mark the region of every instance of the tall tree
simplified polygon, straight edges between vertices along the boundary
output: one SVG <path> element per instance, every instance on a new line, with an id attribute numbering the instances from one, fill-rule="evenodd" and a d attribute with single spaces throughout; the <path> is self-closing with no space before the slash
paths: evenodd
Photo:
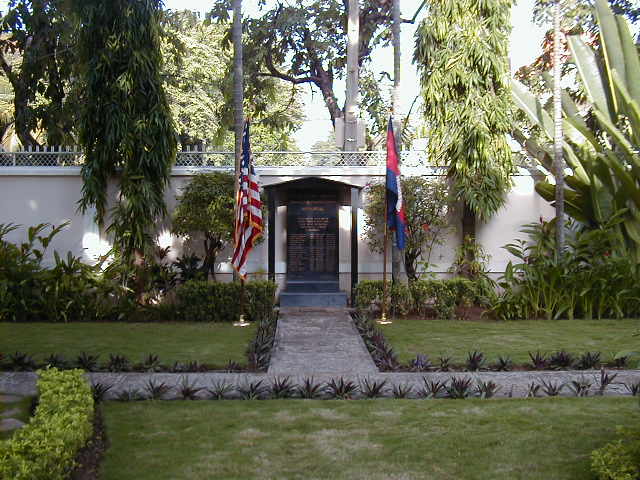
<path id="1" fill-rule="evenodd" d="M 332 122 L 339 117 L 344 117 L 344 108 L 339 105 L 335 91 L 335 81 L 346 77 L 346 41 L 348 0 L 301 0 L 296 2 L 260 2 L 261 14 L 258 18 L 249 18 L 244 21 L 245 44 L 245 58 L 252 60 L 244 63 L 245 77 L 248 82 L 245 93 L 249 99 L 256 85 L 266 78 L 277 78 L 294 85 L 310 85 L 316 87 L 321 93 Z M 389 32 L 386 26 L 390 21 L 391 4 L 390 0 L 366 0 L 361 3 L 359 16 L 360 34 L 358 64 L 361 71 L 366 65 L 371 53 L 376 46 L 389 40 Z M 218 21 L 225 22 L 229 20 L 228 0 L 217 0 L 209 16 Z M 361 92 L 361 96 L 380 96 L 379 88 L 372 84 Z M 383 118 L 381 130 L 387 126 Z"/>
<path id="2" fill-rule="evenodd" d="M 232 107 L 233 85 L 233 58 L 232 53 L 224 47 L 225 26 L 203 21 L 196 13 L 188 10 L 174 11 L 168 10 L 163 13 L 163 39 L 162 43 L 163 63 L 162 77 L 181 145 L 185 147 L 207 145 L 222 149 L 233 149 L 233 111 Z M 291 133 L 301 125 L 303 113 L 299 95 L 285 82 L 275 79 L 266 79 L 260 84 L 260 89 L 244 107 L 247 114 L 252 116 L 252 144 L 256 150 L 285 150 L 293 148 Z"/>
<path id="3" fill-rule="evenodd" d="M 163 194 L 169 180 L 170 170 L 176 154 L 176 136 L 161 78 L 160 24 L 161 0 L 75 0 L 80 23 L 78 47 L 79 75 L 84 85 L 79 135 L 86 157 L 82 170 L 83 186 L 80 207 L 85 212 L 89 206 L 96 206 L 96 221 L 102 225 L 107 217 L 107 191 L 110 179 L 118 179 L 116 204 L 110 213 L 111 223 L 107 230 L 114 235 L 114 243 L 126 259 L 134 256 L 139 263 L 151 242 L 150 233 L 158 218 L 164 216 L 166 212 Z"/>
<path id="4" fill-rule="evenodd" d="M 513 0 L 432 0 L 426 19 L 417 28 L 414 59 L 419 69 L 426 118 L 430 126 L 429 149 L 433 159 L 447 166 L 456 196 L 463 203 L 463 236 L 474 236 L 476 219 L 486 220 L 503 205 L 505 193 L 510 186 L 510 174 L 513 169 L 512 154 L 507 142 L 507 134 L 510 130 L 510 89 L 508 81 L 508 37 L 510 30 L 510 10 Z"/>
<path id="5" fill-rule="evenodd" d="M 0 68 L 2 73 L 11 84 L 14 96 L 15 131 L 23 146 L 39 144 L 33 133 L 40 129 L 45 130 L 48 144 L 61 144 L 70 139 L 73 128 L 75 96 L 69 94 L 74 57 L 74 38 L 70 13 L 65 0 L 9 0 L 6 11 L 0 20 Z"/>
<path id="6" fill-rule="evenodd" d="M 565 20 L 568 24 L 566 28 L 574 33 L 587 32 L 595 33 L 599 30 L 594 11 L 594 0 L 563 0 L 563 12 Z M 640 6 L 637 1 L 629 0 L 606 0 L 615 15 L 623 16 L 633 24 L 636 24 L 640 19 Z M 553 19 L 556 0 L 535 0 L 533 20 L 539 25 L 547 25 L 551 23 Z"/>

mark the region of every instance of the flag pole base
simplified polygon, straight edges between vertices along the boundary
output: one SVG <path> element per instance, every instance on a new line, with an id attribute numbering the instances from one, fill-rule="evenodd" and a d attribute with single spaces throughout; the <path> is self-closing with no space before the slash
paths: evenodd
<path id="1" fill-rule="evenodd" d="M 244 315 L 240 315 L 239 320 L 233 323 L 233 326 L 238 327 L 246 327 L 251 325 L 250 322 L 247 322 L 244 317 Z"/>
<path id="2" fill-rule="evenodd" d="M 380 319 L 378 319 L 376 323 L 380 325 L 386 325 L 394 323 L 392 321 L 392 320 L 387 318 L 385 313 L 382 313 L 382 315 Z"/>

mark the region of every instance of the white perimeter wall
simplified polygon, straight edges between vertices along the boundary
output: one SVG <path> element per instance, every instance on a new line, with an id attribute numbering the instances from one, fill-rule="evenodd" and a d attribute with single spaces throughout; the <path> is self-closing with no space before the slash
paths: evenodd
<path id="1" fill-rule="evenodd" d="M 24 226 L 10 235 L 9 240 L 18 243 L 25 240 L 27 227 L 46 222 L 57 225 L 67 220 L 71 224 L 56 238 L 49 252 L 50 259 L 54 248 L 61 253 L 70 251 L 88 261 L 109 250 L 108 238 L 98 230 L 92 219 L 92 213 L 84 215 L 77 212 L 77 203 L 81 195 L 82 184 L 78 167 L 11 167 L 0 169 L 0 223 L 14 223 Z M 477 225 L 478 239 L 491 258 L 489 270 L 497 274 L 502 273 L 511 256 L 501 247 L 517 238 L 526 238 L 519 231 L 522 225 L 542 218 L 549 219 L 554 213 L 552 207 L 534 192 L 534 179 L 525 169 L 513 177 L 514 187 L 508 195 L 504 206 L 488 223 Z M 270 185 L 311 176 L 329 179 L 363 187 L 368 183 L 385 180 L 381 167 L 287 168 L 269 168 L 258 170 L 263 185 Z M 350 258 L 351 208 L 343 205 L 339 210 L 340 275 L 342 288 L 348 290 L 350 279 Z M 460 243 L 460 219 L 455 217 L 451 219 L 453 228 L 443 244 L 435 249 L 430 260 L 436 273 L 445 275 L 451 264 L 457 247 Z M 276 274 L 279 281 L 283 281 L 286 273 L 286 206 L 279 206 L 276 217 Z M 382 256 L 371 252 L 360 237 L 359 248 L 359 279 L 380 278 L 382 273 Z M 185 246 L 183 240 L 169 234 L 170 222 L 166 220 L 157 225 L 158 242 L 162 247 L 171 246 L 170 258 L 175 259 L 185 248 L 198 250 L 199 242 Z M 173 170 L 170 187 L 166 193 L 167 208 L 172 211 L 182 188 L 196 171 L 185 168 Z M 256 277 L 267 277 L 267 242 L 263 241 L 253 252 L 249 264 L 249 270 Z M 230 251 L 225 251 L 220 256 L 218 267 L 219 280 L 231 279 Z M 364 227 L 364 215 L 361 207 L 358 211 L 358 229 L 361 235 Z M 428 175 L 433 173 L 411 169 L 404 175 Z M 361 202 L 366 202 L 365 195 L 361 195 Z"/>

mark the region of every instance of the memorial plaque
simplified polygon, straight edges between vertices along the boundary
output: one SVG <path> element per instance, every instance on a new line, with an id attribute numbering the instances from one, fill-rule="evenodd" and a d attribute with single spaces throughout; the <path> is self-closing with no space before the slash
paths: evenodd
<path id="1" fill-rule="evenodd" d="M 337 202 L 309 201 L 293 201 L 288 204 L 287 215 L 287 269 L 289 274 L 301 277 L 312 277 L 323 274 L 338 274 L 338 229 Z"/>

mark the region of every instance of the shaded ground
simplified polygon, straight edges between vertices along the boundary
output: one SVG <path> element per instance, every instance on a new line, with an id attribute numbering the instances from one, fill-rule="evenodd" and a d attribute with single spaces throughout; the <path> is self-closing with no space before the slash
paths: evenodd
<path id="1" fill-rule="evenodd" d="M 175 362 L 195 361 L 219 365 L 224 365 L 230 360 L 246 364 L 245 350 L 249 341 L 255 334 L 255 324 L 245 328 L 234 327 L 230 324 L 214 323 L 188 323 L 74 323 L 62 324 L 40 323 L 0 323 L 0 351 L 6 355 L 19 351 L 33 355 L 37 361 L 41 361 L 49 355 L 55 353 L 61 354 L 68 360 L 74 359 L 83 351 L 93 355 L 99 354 L 101 363 L 107 361 L 110 353 L 124 355 L 134 362 L 141 361 L 143 356 L 150 354 L 158 355 L 161 363 L 168 364 Z"/>
<path id="2" fill-rule="evenodd" d="M 34 400 L 33 397 L 16 397 L 12 395 L 5 395 L 0 392 L 0 440 L 5 440 L 11 437 L 15 429 L 11 424 L 15 423 L 14 420 L 25 424 L 28 423 L 32 413 L 32 409 Z"/>
<path id="3" fill-rule="evenodd" d="M 385 336 L 403 362 L 415 357 L 418 353 L 427 354 L 434 360 L 439 356 L 451 356 L 457 362 L 464 362 L 468 352 L 476 350 L 482 351 L 491 362 L 500 355 L 510 356 L 514 362 L 529 362 L 528 352 L 542 351 L 550 353 L 557 350 L 564 349 L 572 353 L 581 353 L 587 351 L 601 351 L 603 361 L 609 361 L 614 353 L 624 350 L 640 350 L 640 337 L 632 335 L 640 330 L 640 320 L 635 319 L 615 320 L 567 320 L 549 321 L 545 320 L 504 322 L 488 321 L 484 322 L 452 320 L 429 320 L 402 319 L 394 320 L 393 324 L 380 326 Z"/>
<path id="4" fill-rule="evenodd" d="M 434 400 L 310 401 L 292 400 L 270 401 L 231 401 L 106 403 L 104 410 L 110 445 L 102 470 L 103 480 L 188 479 L 383 479 L 589 479 L 589 453 L 614 437 L 616 425 L 640 421 L 640 409 L 636 398 L 565 398 L 521 400 Z"/>

